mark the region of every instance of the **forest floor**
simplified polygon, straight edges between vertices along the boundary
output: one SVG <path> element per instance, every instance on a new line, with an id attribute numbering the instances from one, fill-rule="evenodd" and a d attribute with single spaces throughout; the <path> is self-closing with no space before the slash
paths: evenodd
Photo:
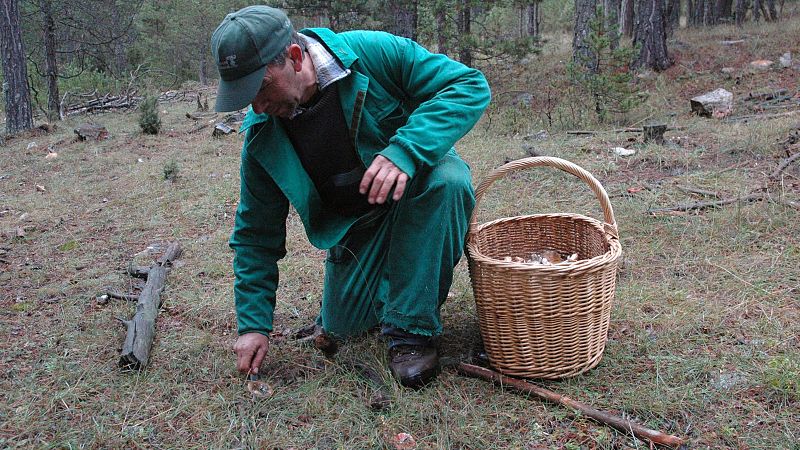
<path id="1" fill-rule="evenodd" d="M 238 198 L 238 166 L 242 135 L 213 138 L 184 115 L 196 109 L 192 99 L 161 104 L 162 132 L 157 136 L 141 135 L 133 111 L 72 117 L 51 133 L 33 132 L 8 139 L 0 153 L 0 448 L 515 448 L 538 449 L 649 448 L 649 444 L 551 404 L 460 375 L 448 366 L 435 384 L 419 392 L 396 388 L 384 368 L 385 346 L 372 336 L 347 342 L 333 361 L 291 339 L 292 330 L 312 321 L 319 309 L 325 253 L 310 246 L 294 211 L 288 221 L 288 256 L 282 260 L 275 333 L 263 373 L 276 392 L 267 400 L 252 399 L 230 351 L 236 335 L 232 294 L 232 253 L 227 245 Z M 800 425 L 800 161 L 772 176 L 787 157 L 800 151 L 800 69 L 776 67 L 784 51 L 800 57 L 800 17 L 779 24 L 680 31 L 669 43 L 677 64 L 664 73 L 640 80 L 650 97 L 626 125 L 662 121 L 672 127 L 663 145 L 642 142 L 641 134 L 612 132 L 621 125 L 597 126 L 597 135 L 566 134 L 576 113 L 563 105 L 549 109 L 546 95 L 562 74 L 569 46 L 548 44 L 540 55 L 505 72 L 496 67 L 486 71 L 494 84 L 496 101 L 480 124 L 458 144 L 459 153 L 471 164 L 476 185 L 494 168 L 529 151 L 571 160 L 597 176 L 611 197 L 624 253 L 604 356 L 598 367 L 576 378 L 540 384 L 560 393 L 659 430 L 686 438 L 690 448 L 798 448 Z M 97 301 L 106 292 L 136 293 L 141 284 L 124 273 L 130 261 L 158 257 L 139 254 L 149 246 L 177 239 L 185 249 L 167 279 L 149 368 L 141 373 L 120 373 L 117 363 L 125 329 L 117 319 L 131 317 L 135 306 L 122 300 Z M 601 218 L 599 205 L 581 181 L 542 167 L 513 175 L 494 185 L 479 207 L 479 221 L 530 213 L 575 212 Z M 443 312 L 442 352 L 449 362 L 467 358 L 480 341 L 473 294 L 463 260 Z M 721 120 L 690 115 L 689 98 L 719 87 L 734 92 L 736 110 Z M 648 209 L 715 199 L 686 189 L 714 192 L 723 200 L 759 192 L 763 199 L 696 211 L 649 214 Z M 376 412 L 368 403 L 375 389 L 353 369 L 353 360 L 374 367 L 387 383 L 390 405 Z M 72 129 L 86 120 L 101 123 L 111 132 L 109 140 L 75 142 Z M 791 98 L 778 105 L 746 100 L 750 93 L 786 88 Z M 511 106 L 507 91 L 533 92 L 532 106 Z M 793 111 L 793 115 L 733 121 L 731 117 Z M 759 58 L 777 61 L 771 69 L 755 70 L 749 63 Z M 613 147 L 633 148 L 635 156 L 616 156 Z M 415 443 L 397 444 L 398 433 L 411 434 Z M 542 128 L 550 135 L 532 138 Z"/>

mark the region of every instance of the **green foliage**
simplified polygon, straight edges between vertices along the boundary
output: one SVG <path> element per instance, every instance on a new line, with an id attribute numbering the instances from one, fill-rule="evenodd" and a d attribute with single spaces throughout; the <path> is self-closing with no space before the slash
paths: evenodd
<path id="1" fill-rule="evenodd" d="M 616 26 L 608 27 L 604 19 L 603 9 L 599 7 L 595 16 L 589 23 L 590 31 L 585 40 L 592 56 L 580 57 L 579 63 L 571 63 L 567 69 L 570 78 L 577 84 L 590 93 L 598 119 L 602 122 L 608 122 L 612 117 L 621 118 L 645 100 L 645 95 L 638 88 L 634 80 L 631 64 L 638 53 L 638 48 L 617 46 L 615 42 L 618 31 Z"/>
<path id="2" fill-rule="evenodd" d="M 163 172 L 164 180 L 168 181 L 173 182 L 177 179 L 179 171 L 179 167 L 178 163 L 174 160 L 170 160 L 164 165 Z"/>
<path id="3" fill-rule="evenodd" d="M 800 399 L 800 360 L 787 356 L 783 356 L 772 359 L 767 365 L 765 372 L 765 378 L 766 384 L 775 390 L 795 399 Z"/>
<path id="4" fill-rule="evenodd" d="M 153 96 L 147 96 L 140 106 L 140 110 L 139 125 L 143 133 L 148 134 L 158 134 L 161 126 L 161 122 L 157 106 L 157 97 Z"/>

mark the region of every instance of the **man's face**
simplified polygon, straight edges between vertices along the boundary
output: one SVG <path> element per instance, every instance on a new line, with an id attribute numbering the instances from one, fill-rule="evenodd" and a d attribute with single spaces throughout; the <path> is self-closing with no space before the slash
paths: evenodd
<path id="1" fill-rule="evenodd" d="M 302 91 L 300 87 L 298 74 L 295 69 L 294 61 L 287 56 L 285 63 L 281 65 L 268 66 L 260 89 L 251 104 L 254 111 L 259 114 L 264 113 L 274 116 L 285 118 L 290 118 L 300 102 Z"/>

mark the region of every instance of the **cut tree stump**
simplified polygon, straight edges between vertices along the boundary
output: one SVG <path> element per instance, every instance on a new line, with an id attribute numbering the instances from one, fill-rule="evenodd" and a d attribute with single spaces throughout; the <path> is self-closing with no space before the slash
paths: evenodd
<path id="1" fill-rule="evenodd" d="M 643 134 L 645 143 L 649 142 L 653 142 L 660 145 L 664 143 L 664 134 L 667 130 L 667 124 L 652 124 L 643 126 Z"/>
<path id="2" fill-rule="evenodd" d="M 138 297 L 135 314 L 129 321 L 121 320 L 127 327 L 127 332 L 120 356 L 119 365 L 123 370 L 140 370 L 147 366 L 155 333 L 155 323 L 161 304 L 161 293 L 165 285 L 170 266 L 174 260 L 180 256 L 182 250 L 178 242 L 174 242 L 169 244 L 163 256 L 147 270 L 147 282 Z"/>

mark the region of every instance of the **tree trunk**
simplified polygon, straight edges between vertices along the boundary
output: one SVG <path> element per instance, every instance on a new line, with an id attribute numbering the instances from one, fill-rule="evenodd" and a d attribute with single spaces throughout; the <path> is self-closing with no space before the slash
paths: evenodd
<path id="1" fill-rule="evenodd" d="M 447 16 L 446 14 L 447 10 L 445 2 L 438 2 L 435 8 L 435 16 L 437 27 L 436 35 L 437 35 L 438 52 L 445 55 L 449 54 L 449 50 L 447 34 Z"/>
<path id="2" fill-rule="evenodd" d="M 459 0 L 459 17 L 458 21 L 459 35 L 459 61 L 467 66 L 471 66 L 472 64 L 471 29 L 471 9 L 470 0 Z"/>
<path id="3" fill-rule="evenodd" d="M 531 37 L 538 37 L 540 34 L 541 12 L 540 7 L 541 0 L 534 0 L 530 1 L 526 8 L 527 24 L 527 35 Z"/>
<path id="4" fill-rule="evenodd" d="M 13 134 L 33 127 L 30 95 L 27 80 L 26 60 L 21 33 L 20 17 L 17 0 L 0 0 L 0 52 L 4 76 L 3 91 L 6 107 L 6 129 L 8 134 Z"/>
<path id="5" fill-rule="evenodd" d="M 418 5 L 417 0 L 390 0 L 388 3 L 389 22 L 394 25 L 389 29 L 393 34 L 416 40 L 417 35 Z"/>
<path id="6" fill-rule="evenodd" d="M 584 66 L 592 72 L 597 71 L 596 55 L 593 54 L 587 43 L 587 37 L 590 32 L 590 22 L 595 18 L 597 9 L 596 0 L 575 0 L 575 22 L 573 40 L 573 61 L 577 64 Z"/>
<path id="7" fill-rule="evenodd" d="M 58 85 L 58 67 L 56 55 L 55 25 L 52 15 L 51 0 L 40 0 L 40 9 L 42 17 L 43 31 L 43 35 L 42 39 L 44 48 L 45 58 L 45 70 L 48 89 L 47 116 L 50 121 L 61 119 L 60 110 L 60 95 Z"/>
<path id="8" fill-rule="evenodd" d="M 719 20 L 730 21 L 732 14 L 733 0 L 717 0 L 715 17 Z"/>
<path id="9" fill-rule="evenodd" d="M 603 7 L 605 19 L 605 27 L 609 35 L 611 49 L 617 49 L 619 42 L 619 29 L 618 25 L 621 7 L 621 0 L 603 0 Z"/>
<path id="10" fill-rule="evenodd" d="M 630 38 L 633 36 L 635 16 L 634 0 L 622 0 L 621 4 L 620 23 L 620 33 Z"/>
<path id="11" fill-rule="evenodd" d="M 750 5 L 750 0 L 736 0 L 735 14 L 736 22 L 737 26 L 742 26 L 745 20 L 747 11 Z"/>
<path id="12" fill-rule="evenodd" d="M 668 25 L 667 30 L 668 35 L 671 36 L 674 32 L 680 25 L 680 18 L 681 0 L 668 0 L 667 3 L 667 13 L 666 11 Z"/>
<path id="13" fill-rule="evenodd" d="M 717 23 L 716 17 L 715 15 L 714 0 L 704 0 L 703 20 L 703 24 L 707 26 L 708 25 L 713 25 Z"/>
<path id="14" fill-rule="evenodd" d="M 766 0 L 767 6 L 767 10 L 769 13 L 769 20 L 773 21 L 777 21 L 779 19 L 775 0 Z"/>
<path id="15" fill-rule="evenodd" d="M 752 9 L 753 19 L 754 21 L 759 22 L 761 17 L 761 11 L 763 8 L 762 0 L 754 0 L 753 3 Z"/>
<path id="16" fill-rule="evenodd" d="M 672 65 L 672 61 L 669 56 L 666 44 L 666 19 L 664 13 L 662 0 L 642 0 L 639 4 L 639 9 L 637 13 L 636 28 L 634 35 L 634 45 L 640 45 L 640 54 L 634 63 L 634 67 L 647 67 L 657 71 L 663 71 Z"/>
<path id="17" fill-rule="evenodd" d="M 208 59 L 207 55 L 209 51 L 208 47 L 203 40 L 203 44 L 200 46 L 199 57 L 199 68 L 198 73 L 199 81 L 202 86 L 208 86 Z"/>

